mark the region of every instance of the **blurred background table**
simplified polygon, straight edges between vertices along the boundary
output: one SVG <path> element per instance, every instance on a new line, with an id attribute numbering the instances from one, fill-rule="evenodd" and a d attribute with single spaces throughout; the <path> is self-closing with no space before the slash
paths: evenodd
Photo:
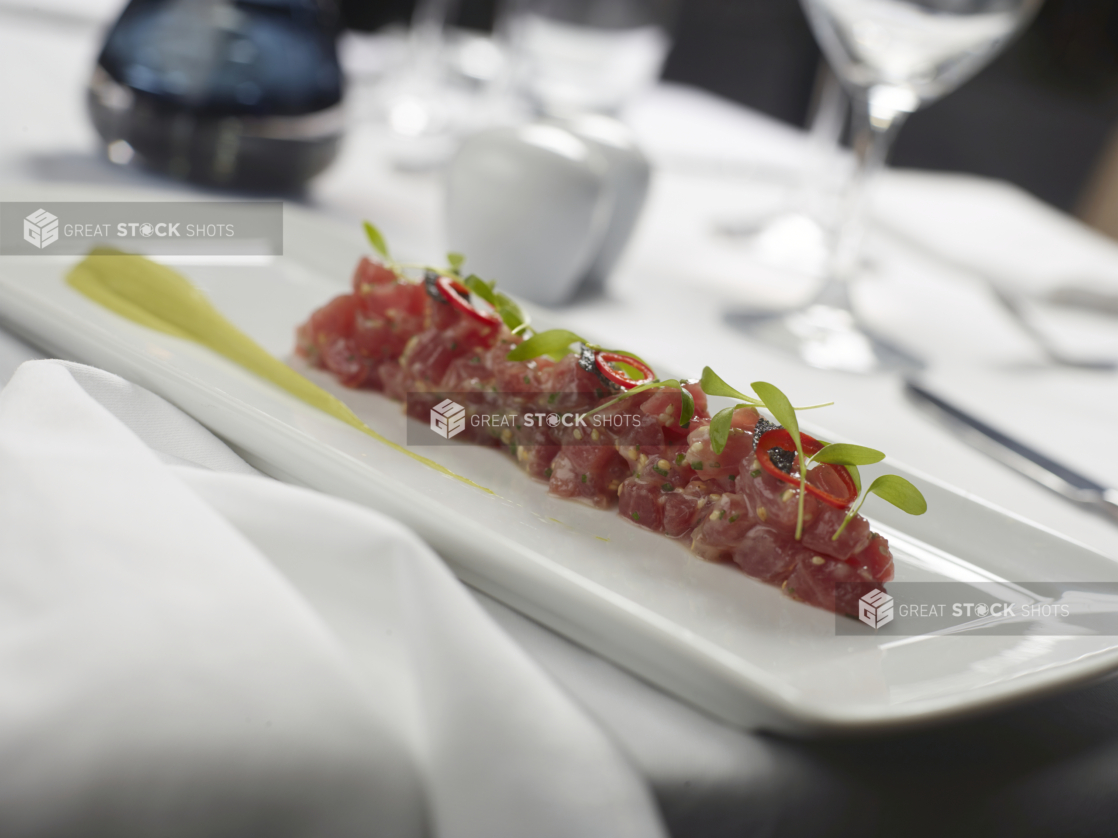
<path id="1" fill-rule="evenodd" d="M 674 836 L 994 833 L 1104 835 L 1118 829 L 1118 687 L 1104 684 L 945 730 L 864 741 L 804 742 L 728 729 L 494 602 L 482 598 L 495 617 L 608 731 L 653 787 Z M 1118 559 L 1118 528 L 1077 509 L 978 453 L 907 404 L 897 380 L 886 376 L 855 377 L 817 372 L 739 335 L 724 317 L 738 305 L 790 303 L 810 288 L 764 267 L 738 242 L 716 234 L 720 220 L 764 215 L 785 200 L 806 152 L 801 130 L 688 85 L 661 84 L 625 114 L 656 167 L 650 203 L 606 296 L 555 312 L 554 317 L 583 333 L 639 349 L 660 369 L 686 373 L 710 362 L 733 381 L 776 380 L 796 399 L 837 401 L 818 421 L 834 434 L 874 444 L 915 468 Z M 1101 481 L 1118 482 L 1118 450 L 1110 442 L 1118 422 L 1118 375 L 1053 367 L 992 298 L 989 281 L 1007 284 L 1032 301 L 1068 284 L 1087 285 L 1118 296 L 1118 245 L 1012 185 L 966 175 L 893 170 L 884 180 L 873 208 L 880 225 L 869 243 L 875 277 L 857 291 L 867 319 L 929 362 L 928 380 L 946 395 L 1012 433 L 1068 461 Z M 0 113 L 0 185 L 46 181 L 162 188 L 165 181 L 106 162 L 84 108 L 84 90 L 105 26 L 118 9 L 115 0 L 4 2 L 0 2 Z M 383 131 L 370 121 L 351 124 L 339 160 L 295 199 L 346 222 L 374 218 L 399 251 L 434 260 L 444 251 L 439 174 L 401 172 L 388 161 Z M 1118 321 L 1101 315 L 1036 306 L 1037 321 L 1070 351 L 1118 358 Z M 1042 182 L 1048 160 L 1027 162 L 1025 184 L 1063 209 L 1073 208 L 1091 161 L 1105 161 L 1108 117 L 1091 110 L 1090 155 L 1066 148 L 1056 162 L 1077 170 L 1059 184 Z M 926 134 L 913 129 L 898 161 L 916 162 L 921 142 L 944 147 L 933 126 Z M 707 70 L 678 54 L 668 61 L 669 74 L 701 82 Z M 782 115 L 795 117 L 811 79 L 794 83 L 802 99 Z M 1054 437 L 1086 440 L 1085 444 L 1054 449 Z M 971 123 L 969 130 L 990 140 L 989 125 Z M 935 126 L 935 107 L 919 118 Z"/>

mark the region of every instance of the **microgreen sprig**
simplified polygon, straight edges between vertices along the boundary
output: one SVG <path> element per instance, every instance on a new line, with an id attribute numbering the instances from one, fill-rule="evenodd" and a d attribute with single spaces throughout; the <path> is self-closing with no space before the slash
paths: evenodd
<path id="1" fill-rule="evenodd" d="M 732 424 L 733 414 L 738 410 L 745 408 L 753 408 L 753 404 L 737 404 L 723 409 L 713 416 L 709 428 L 712 451 L 716 454 L 721 454 L 727 443 Z"/>
<path id="2" fill-rule="evenodd" d="M 473 294 L 489 304 L 513 334 L 520 334 L 529 330 L 530 319 L 513 299 L 501 292 L 497 291 L 495 281 L 486 281 L 472 274 L 462 280 L 462 267 L 465 261 L 465 255 L 457 252 L 446 253 L 447 267 L 439 268 L 423 264 L 400 263 L 392 259 L 386 240 L 380 230 L 370 222 L 364 221 L 363 227 L 369 242 L 391 270 L 401 277 L 404 269 L 414 269 L 427 271 L 459 281 Z"/>
<path id="3" fill-rule="evenodd" d="M 474 294 L 491 305 L 498 315 L 513 334 L 521 334 L 530 328 L 530 320 L 514 300 L 496 289 L 496 281 L 486 281 L 472 274 L 463 280 L 463 284 Z M 448 258 L 457 255 L 448 253 Z"/>
<path id="4" fill-rule="evenodd" d="M 579 342 L 595 352 L 607 352 L 627 356 L 646 365 L 644 359 L 634 353 L 627 350 L 606 348 L 588 341 L 576 333 L 563 329 L 554 329 L 537 333 L 510 351 L 506 357 L 511 361 L 523 361 L 546 356 L 558 361 L 570 353 L 570 347 Z M 641 374 L 641 371 L 622 362 L 616 362 L 621 364 L 629 374 Z"/>
<path id="5" fill-rule="evenodd" d="M 807 468 L 795 409 L 782 391 L 774 385 L 763 381 L 751 383 L 752 390 L 761 398 L 764 405 L 773 416 L 789 433 L 796 449 L 800 480 L 795 537 L 796 541 L 802 539 Z"/>
<path id="6" fill-rule="evenodd" d="M 828 443 L 818 440 L 825 446 L 808 460 L 808 468 L 814 463 L 824 463 L 842 466 L 848 473 L 853 481 L 857 492 L 861 492 L 861 480 L 858 466 L 874 464 L 881 461 L 886 456 L 883 452 L 863 446 L 846 443 Z"/>
<path id="7" fill-rule="evenodd" d="M 910 515 L 923 515 L 927 510 L 927 503 L 921 492 L 909 481 L 902 477 L 892 474 L 886 474 L 876 477 L 859 501 L 847 514 L 843 522 L 832 537 L 832 540 L 837 540 L 851 520 L 855 517 L 870 494 L 875 494 Z"/>
<path id="8" fill-rule="evenodd" d="M 391 255 L 386 239 L 380 230 L 370 222 L 365 220 L 362 226 L 369 243 L 380 257 L 384 265 L 400 278 L 405 278 L 405 269 L 431 270 L 440 275 L 454 275 L 445 269 L 432 268 L 426 265 L 402 263 L 395 260 Z"/>
<path id="9" fill-rule="evenodd" d="M 612 399 L 588 411 L 585 415 L 589 416 L 609 408 L 631 396 L 655 388 L 678 387 L 682 388 L 682 382 L 675 379 L 662 380 L 656 379 L 656 380 L 634 387 L 623 392 L 616 396 Z"/>
<path id="10" fill-rule="evenodd" d="M 681 395 L 681 405 L 679 427 L 688 427 L 695 413 L 694 397 L 685 387 L 692 382 L 686 379 L 681 380 L 675 379 L 661 380 L 657 379 L 627 390 L 608 401 L 587 412 L 585 416 L 589 416 L 611 407 L 635 394 L 656 388 L 679 388 Z"/>
<path id="11" fill-rule="evenodd" d="M 722 396 L 738 399 L 750 405 L 757 407 L 763 406 L 763 402 L 759 399 L 741 392 L 730 386 L 707 365 L 703 370 L 700 382 L 702 389 L 707 395 Z"/>
<path id="12" fill-rule="evenodd" d="M 855 466 L 876 464 L 885 458 L 885 454 L 881 451 L 863 446 L 847 443 L 825 444 L 823 448 L 810 458 L 809 465 L 814 462 L 832 464 Z"/>
<path id="13" fill-rule="evenodd" d="M 373 248 L 388 262 L 392 261 L 386 241 L 379 229 L 369 221 L 364 221 L 363 224 L 364 231 Z"/>
<path id="14" fill-rule="evenodd" d="M 680 427 L 687 427 L 695 414 L 695 404 L 693 395 L 687 389 L 685 385 L 693 382 L 686 380 L 681 380 L 679 386 L 681 397 L 681 408 L 679 424 Z"/>
<path id="15" fill-rule="evenodd" d="M 861 492 L 861 481 L 857 466 L 872 465 L 884 459 L 884 453 L 868 447 L 849 443 L 826 444 L 810 458 L 805 458 L 796 411 L 789 400 L 778 388 L 768 382 L 754 382 L 751 386 L 763 405 L 788 432 L 796 448 L 800 487 L 795 535 L 796 540 L 801 540 L 803 532 L 807 471 L 815 463 L 836 465 L 846 468 L 852 479 L 857 492 Z M 927 511 L 926 500 L 913 484 L 900 476 L 886 474 L 876 478 L 856 505 L 851 508 L 831 540 L 836 540 L 854 517 L 870 494 L 876 494 L 909 514 L 918 515 Z M 750 405 L 740 404 L 721 411 L 711 422 L 712 450 L 715 444 L 716 432 L 724 447 L 732 418 L 733 411 Z M 707 368 L 703 376 L 718 392 L 713 394 L 750 398 L 730 387 Z M 715 429 L 716 420 L 721 427 Z"/>
<path id="16" fill-rule="evenodd" d="M 527 361 L 538 357 L 545 356 L 557 361 L 569 354 L 571 345 L 575 343 L 587 343 L 582 337 L 570 331 L 561 329 L 554 329 L 537 333 L 512 349 L 506 357 L 511 361 Z"/>
<path id="17" fill-rule="evenodd" d="M 721 454 L 727 442 L 732 424 L 733 415 L 736 411 L 749 407 L 767 407 L 763 399 L 746 394 L 732 387 L 708 366 L 704 367 L 700 384 L 704 392 L 708 395 L 721 396 L 738 399 L 740 403 L 721 410 L 713 417 L 710 427 L 711 446 L 714 453 Z M 792 408 L 793 411 L 814 409 L 830 406 L 833 402 Z"/>

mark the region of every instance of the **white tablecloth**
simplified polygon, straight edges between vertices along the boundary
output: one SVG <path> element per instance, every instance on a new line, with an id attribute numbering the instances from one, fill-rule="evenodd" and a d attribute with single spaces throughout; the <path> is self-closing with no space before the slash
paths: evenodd
<path id="1" fill-rule="evenodd" d="M 142 388 L 90 366 L 43 360 L 24 363 L 0 393 L 0 610 L 6 641 L 0 651 L 0 759 L 6 766 L 0 788 L 0 835 L 235 835 L 522 836 L 652 838 L 663 834 L 647 789 L 605 736 L 491 620 L 432 552 L 415 535 L 384 515 L 261 476 L 194 420 Z"/>

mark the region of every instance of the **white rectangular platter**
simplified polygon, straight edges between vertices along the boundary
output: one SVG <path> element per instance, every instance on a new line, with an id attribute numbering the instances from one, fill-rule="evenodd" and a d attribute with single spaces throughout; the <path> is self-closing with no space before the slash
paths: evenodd
<path id="1" fill-rule="evenodd" d="M 491 495 L 439 473 L 313 409 L 200 346 L 142 328 L 103 309 L 68 288 L 63 277 L 73 257 L 0 257 L 0 322 L 53 353 L 111 370 L 163 396 L 204 423 L 265 473 L 367 505 L 407 523 L 445 557 L 462 579 L 719 718 L 743 727 L 809 734 L 867 732 L 947 721 L 1100 677 L 1118 668 L 1118 637 L 935 635 L 903 639 L 868 636 L 836 636 L 834 615 L 783 598 L 778 589 L 752 581 L 732 567 L 699 562 L 679 542 L 645 531 L 616 515 L 553 498 L 498 451 L 461 446 L 422 449 L 420 453 L 492 490 Z M 890 537 L 899 580 L 1118 582 L 1115 564 L 1086 549 L 919 475 L 909 475 L 924 490 L 933 513 L 913 519 L 879 503 L 875 523 Z M 285 256 L 233 264 L 176 266 L 207 292 L 223 313 L 278 357 L 290 359 L 294 329 L 314 308 L 343 290 L 364 247 L 358 232 L 289 206 L 285 210 Z M 314 370 L 307 375 L 345 400 L 369 425 L 402 445 L 406 427 L 400 406 L 374 393 L 346 390 Z"/>

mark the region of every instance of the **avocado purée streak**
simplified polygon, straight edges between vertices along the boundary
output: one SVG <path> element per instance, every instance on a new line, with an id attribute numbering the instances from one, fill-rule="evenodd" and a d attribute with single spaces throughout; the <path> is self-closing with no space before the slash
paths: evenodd
<path id="1" fill-rule="evenodd" d="M 440 472 L 491 494 L 489 490 L 427 458 L 419 456 L 390 441 L 364 424 L 343 402 L 317 386 L 266 351 L 224 317 L 197 288 L 176 271 L 142 257 L 107 248 L 95 248 L 88 257 L 72 269 L 67 278 L 68 284 L 87 297 L 122 316 L 149 328 L 202 344 L 255 374 L 268 380 L 310 405 L 329 414 L 386 445 Z"/>

